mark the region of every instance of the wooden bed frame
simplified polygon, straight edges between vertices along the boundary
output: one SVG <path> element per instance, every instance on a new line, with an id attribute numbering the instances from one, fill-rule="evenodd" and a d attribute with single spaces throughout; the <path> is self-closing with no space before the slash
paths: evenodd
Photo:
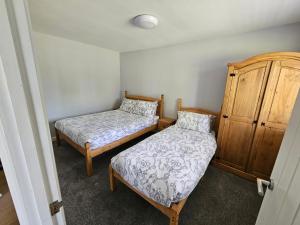
<path id="1" fill-rule="evenodd" d="M 130 135 L 124 137 L 118 140 L 96 149 L 91 150 L 90 145 L 90 143 L 85 143 L 85 147 L 83 147 L 76 143 L 72 140 L 65 134 L 59 130 L 55 128 L 56 136 L 56 140 L 57 146 L 59 146 L 61 140 L 64 140 L 77 150 L 82 154 L 85 156 L 86 163 L 86 167 L 87 175 L 90 176 L 93 174 L 92 159 L 93 158 L 99 155 L 123 144 L 151 131 L 153 131 L 157 129 L 158 123 L 148 127 L 144 128 L 144 129 Z M 158 105 L 156 115 L 160 117 L 158 118 L 163 118 L 164 110 L 164 95 L 163 95 L 159 98 L 148 97 L 144 96 L 132 95 L 128 95 L 128 91 L 125 91 L 125 97 L 129 99 L 148 101 L 153 102 L 157 101 Z"/>
<path id="2" fill-rule="evenodd" d="M 167 207 L 160 204 L 154 201 L 146 196 L 138 190 L 136 189 L 126 181 L 112 168 L 111 163 L 109 166 L 109 175 L 110 189 L 112 192 L 115 190 L 116 184 L 116 180 L 117 180 L 124 184 L 136 193 L 143 198 L 152 205 L 159 210 L 164 214 L 169 217 L 170 221 L 169 225 L 178 225 L 179 221 L 179 215 L 181 211 L 187 200 L 187 198 L 182 200 L 177 203 L 172 203 L 170 207 Z M 187 111 L 191 112 L 204 114 L 208 114 L 216 116 L 216 121 L 214 125 L 216 136 L 217 134 L 218 124 L 219 118 L 219 114 L 208 110 L 199 108 L 183 107 L 182 104 L 182 100 L 180 97 L 177 102 L 177 110 L 180 111 Z"/>

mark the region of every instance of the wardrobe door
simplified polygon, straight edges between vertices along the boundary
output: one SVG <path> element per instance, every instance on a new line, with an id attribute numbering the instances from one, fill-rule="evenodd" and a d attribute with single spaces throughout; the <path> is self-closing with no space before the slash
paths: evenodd
<path id="1" fill-rule="evenodd" d="M 265 88 L 270 68 L 271 62 L 269 61 L 264 61 L 249 65 L 239 69 L 229 68 L 228 76 L 225 93 L 224 102 L 222 109 L 218 139 L 218 143 L 220 147 L 217 157 L 221 162 L 240 170 L 245 170 L 248 162 L 250 149 L 262 100 L 262 98 Z"/>
<path id="2" fill-rule="evenodd" d="M 274 61 L 271 70 L 260 115 L 251 153 L 251 157 L 248 171 L 260 177 L 267 178 L 270 176 L 277 156 L 285 130 L 287 126 L 300 86 L 300 61 L 294 60 L 287 60 L 283 61 Z"/>

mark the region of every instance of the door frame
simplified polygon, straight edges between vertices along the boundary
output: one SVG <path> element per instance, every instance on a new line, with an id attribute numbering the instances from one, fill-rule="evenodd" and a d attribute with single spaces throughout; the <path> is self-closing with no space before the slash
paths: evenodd
<path id="1" fill-rule="evenodd" d="M 27 0 L 0 0 L 0 106 L 0 155 L 7 181 L 9 187 L 20 224 L 29 225 L 51 225 L 55 224 L 62 225 L 66 224 L 63 208 L 58 214 L 51 216 L 49 204 L 56 200 L 61 200 L 61 196 L 48 123 L 47 116 L 38 78 L 38 70 L 35 58 L 31 34 L 32 30 L 29 17 Z"/>

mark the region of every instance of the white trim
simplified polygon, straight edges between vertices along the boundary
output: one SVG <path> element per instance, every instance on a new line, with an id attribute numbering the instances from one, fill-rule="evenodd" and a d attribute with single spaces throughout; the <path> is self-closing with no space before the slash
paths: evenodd
<path id="1" fill-rule="evenodd" d="M 33 224 L 42 224 L 42 221 L 38 211 L 38 204 L 35 197 L 33 184 L 30 178 L 30 173 L 26 159 L 25 153 L 28 148 L 25 143 L 21 143 L 23 138 L 24 142 L 24 137 L 22 138 L 20 132 L 22 132 L 17 123 L 17 119 L 13 110 L 13 104 L 10 98 L 10 95 L 1 59 L 0 64 L 0 101 L 1 105 L 0 112 L 0 124 L 1 128 L 0 139 L 1 144 L 0 155 L 4 170 L 11 193 L 18 217 L 22 224 L 30 225 Z M 19 126 L 26 128 L 26 124 L 19 124 Z M 41 174 L 36 174 L 37 179 L 41 177 Z M 34 153 L 31 158 L 37 159 Z M 30 150 L 26 154 L 31 153 Z"/>
<path id="2" fill-rule="evenodd" d="M 0 73 L 0 144 L 1 142 L 0 156 L 2 160 L 4 169 L 20 223 L 27 225 L 51 225 L 55 224 L 64 225 L 65 222 L 63 210 L 55 216 L 51 216 L 49 208 L 49 203 L 55 200 L 61 200 L 61 198 L 48 123 L 46 116 L 45 108 L 42 100 L 32 46 L 31 35 L 31 27 L 28 13 L 26 0 L 0 0 Z"/>
<path id="3" fill-rule="evenodd" d="M 20 13 L 16 13 L 16 19 L 18 24 L 19 32 L 23 35 L 20 39 L 22 51 L 24 55 L 24 64 L 26 68 L 27 72 L 28 84 L 30 91 L 32 99 L 32 107 L 35 115 L 36 125 L 36 132 L 39 134 L 42 152 L 43 157 L 46 169 L 46 179 L 48 183 L 51 201 L 61 200 L 61 196 L 54 155 L 53 150 L 52 143 L 49 126 L 49 122 L 48 122 L 45 104 L 43 100 L 42 92 L 40 90 L 41 83 L 39 80 L 37 64 L 35 62 L 35 56 L 34 49 L 32 44 L 32 40 L 31 33 L 32 32 L 27 3 L 25 0 L 23 6 L 17 11 Z M 59 224 L 65 224 L 65 218 L 63 208 L 60 213 L 55 215 L 55 219 L 59 220 Z M 20 0 L 13 0 L 16 2 L 20 2 Z"/>
<path id="4" fill-rule="evenodd" d="M 11 154 L 9 154 L 9 149 L 7 141 L 4 133 L 2 124 L 0 119 L 0 155 L 2 162 L 4 171 L 5 171 L 7 181 L 8 181 L 10 189 L 10 192 L 13 198 L 14 203 L 19 221 L 22 221 L 24 225 L 30 225 L 30 220 L 29 222 L 28 216 L 26 212 L 26 206 L 25 201 L 22 196 L 22 193 L 18 187 L 20 186 L 18 180 L 17 176 L 17 172 L 14 167 L 13 164 L 13 159 L 11 158 Z M 1 72 L 0 70 L 0 74 L 1 76 Z"/>

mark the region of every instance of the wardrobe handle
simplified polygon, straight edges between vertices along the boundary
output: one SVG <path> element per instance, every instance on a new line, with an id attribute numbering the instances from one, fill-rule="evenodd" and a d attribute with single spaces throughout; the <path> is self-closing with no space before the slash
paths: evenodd
<path id="1" fill-rule="evenodd" d="M 254 119 L 253 124 L 257 124 L 257 122 L 259 121 L 255 120 Z"/>
<path id="2" fill-rule="evenodd" d="M 227 115 L 223 115 L 223 118 L 228 118 L 228 116 Z"/>
<path id="3" fill-rule="evenodd" d="M 263 122 L 261 122 L 261 126 L 265 126 L 265 123 Z"/>

